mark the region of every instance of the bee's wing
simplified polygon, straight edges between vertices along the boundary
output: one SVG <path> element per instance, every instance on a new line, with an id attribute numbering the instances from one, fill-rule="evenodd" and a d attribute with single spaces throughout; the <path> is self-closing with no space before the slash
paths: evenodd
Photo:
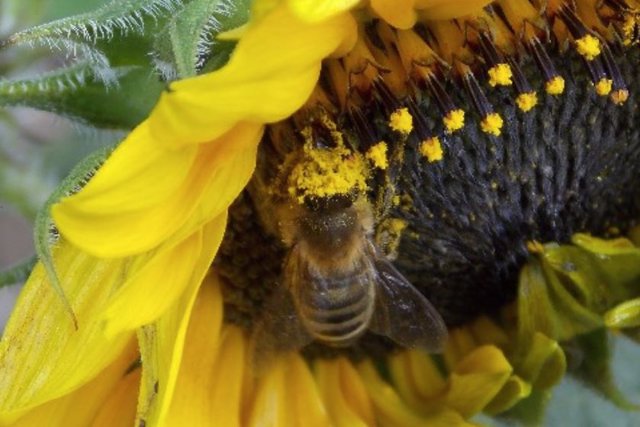
<path id="1" fill-rule="evenodd" d="M 373 332 L 388 337 L 405 348 L 420 348 L 430 352 L 439 352 L 447 336 L 447 328 L 441 316 L 429 301 L 388 261 L 373 248 L 372 260 L 377 271 L 376 284 L 376 296 L 375 307 L 369 328 Z"/>
<path id="2" fill-rule="evenodd" d="M 253 334 L 254 346 L 254 365 L 263 365 L 279 352 L 294 351 L 299 349 L 310 343 L 313 339 L 303 325 L 297 313 L 291 292 L 292 281 L 300 280 L 299 260 L 297 252 L 294 248 L 287 262 L 283 273 L 284 283 L 278 286 L 266 301 L 262 309 L 262 315 L 255 324 Z"/>

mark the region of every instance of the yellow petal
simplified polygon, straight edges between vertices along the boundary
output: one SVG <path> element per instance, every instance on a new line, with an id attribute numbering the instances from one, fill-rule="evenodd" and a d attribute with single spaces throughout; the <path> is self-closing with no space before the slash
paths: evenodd
<path id="1" fill-rule="evenodd" d="M 241 121 L 249 121 L 257 123 L 270 123 L 286 118 L 303 105 L 311 93 L 318 79 L 322 59 L 328 56 L 355 33 L 355 23 L 350 14 L 341 14 L 314 24 L 303 22 L 290 11 L 286 5 L 280 5 L 247 29 L 228 63 L 218 71 L 173 83 L 169 92 L 165 92 L 148 120 L 156 139 L 159 143 L 177 146 L 184 144 L 205 142 L 217 138 Z"/>
<path id="2" fill-rule="evenodd" d="M 567 368 L 567 364 L 566 357 L 562 348 L 558 342 L 549 338 L 542 333 L 536 332 L 529 339 L 529 346 L 523 351 L 524 355 L 520 357 L 516 364 L 516 368 L 519 375 L 539 389 L 547 389 L 558 383 L 563 377 Z"/>
<path id="3" fill-rule="evenodd" d="M 209 417 L 203 425 L 209 425 L 210 420 L 215 420 L 219 426 L 240 426 L 242 419 L 243 404 L 246 403 L 243 399 L 247 393 L 246 387 L 247 375 L 245 370 L 247 347 L 246 338 L 240 328 L 230 326 L 225 329 L 220 349 L 215 362 L 212 381 L 209 390 L 210 395 L 209 404 L 211 408 Z"/>
<path id="4" fill-rule="evenodd" d="M 119 145 L 81 191 L 72 198 L 78 208 L 85 212 L 100 212 L 118 207 L 120 213 L 136 211 L 162 202 L 178 189 L 188 174 L 197 152 L 196 147 L 188 147 L 169 151 L 159 148 L 160 142 L 152 139 L 147 122 L 143 122 L 127 136 L 125 140 Z"/>
<path id="5" fill-rule="evenodd" d="M 228 328 L 221 333 L 222 323 L 223 303 L 220 286 L 216 279 L 204 284 L 197 299 L 190 322 L 185 342 L 184 352 L 174 395 L 164 424 L 169 425 L 208 426 L 214 419 L 219 426 L 239 426 L 240 396 L 244 363 L 244 349 L 241 332 L 234 328 Z M 220 405 L 224 405 L 226 410 L 221 412 L 215 409 Z M 221 389 L 227 392 L 220 394 Z"/>
<path id="6" fill-rule="evenodd" d="M 257 386 L 255 399 L 253 403 L 248 425 L 252 426 L 286 427 L 300 425 L 315 427 L 323 427 L 329 425 L 329 419 L 311 374 L 304 360 L 299 354 L 280 354 L 263 375 Z"/>
<path id="7" fill-rule="evenodd" d="M 623 328 L 636 327 L 640 326 L 640 298 L 636 298 L 624 302 L 611 309 L 604 314 L 605 325 L 610 328 Z"/>
<path id="8" fill-rule="evenodd" d="M 516 404 L 531 394 L 532 389 L 532 385 L 516 375 L 512 375 L 499 392 L 488 405 L 484 408 L 484 412 L 490 414 L 499 414 L 511 408 Z"/>
<path id="9" fill-rule="evenodd" d="M 94 188 L 90 187 L 71 197 L 64 199 L 52 208 L 52 215 L 62 234 L 78 246 L 101 257 L 119 257 L 150 250 L 179 230 L 184 238 L 227 208 L 247 183 L 254 169 L 257 144 L 262 135 L 262 128 L 257 125 L 245 123 L 237 126 L 218 140 L 200 146 L 187 176 L 176 191 L 160 203 L 138 210 L 124 213 L 120 204 L 114 203 L 105 209 L 105 205 L 113 196 L 111 191 L 93 194 Z M 155 185 L 152 180 L 156 175 L 155 171 L 131 178 L 144 183 L 149 187 Z M 164 150 L 158 147 L 153 150 L 164 152 L 167 157 L 174 155 L 172 150 Z M 123 184 L 117 191 L 127 193 L 130 184 Z M 115 203 L 121 199 L 116 197 Z M 190 225 L 185 227 L 187 220 Z"/>
<path id="10" fill-rule="evenodd" d="M 375 425 L 375 420 L 372 405 L 362 380 L 350 361 L 344 358 L 325 360 L 321 359 L 317 361 L 314 367 L 314 374 L 322 397 L 333 424 L 338 427 L 363 427 Z"/>
<path id="11" fill-rule="evenodd" d="M 321 1 L 315 0 L 289 0 L 288 2 L 289 6 L 300 19 L 309 22 L 316 22 L 324 20 L 347 11 L 357 5 L 361 0 L 325 0 Z"/>
<path id="12" fill-rule="evenodd" d="M 20 295 L 0 343 L 0 423 L 13 419 L 23 411 L 68 393 L 89 381 L 120 355 L 134 334 L 124 333 L 107 339 L 103 333 L 100 315 L 108 300 L 111 290 L 119 284 L 124 274 L 124 260 L 100 260 L 92 257 L 63 241 L 53 250 L 62 286 L 76 314 L 79 328 L 75 330 L 68 313 L 51 287 L 41 264 L 36 266 Z"/>
<path id="13" fill-rule="evenodd" d="M 421 9 L 423 18 L 430 20 L 448 20 L 474 14 L 494 0 L 458 0 L 454 1 L 448 0 L 416 0 L 416 8 Z"/>
<path id="14" fill-rule="evenodd" d="M 415 0 L 371 0 L 371 8 L 384 20 L 394 27 L 401 29 L 407 29 L 412 28 L 416 21 L 417 15 L 414 9 Z"/>
<path id="15" fill-rule="evenodd" d="M 133 339 L 117 359 L 88 383 L 66 395 L 43 404 L 31 410 L 17 421 L 14 425 L 22 427 L 69 427 L 104 426 L 133 425 L 135 418 L 135 404 L 137 400 L 137 391 L 139 380 L 139 372 L 128 372 L 128 368 L 137 360 L 138 356 L 137 348 Z M 111 419 L 120 423 L 99 424 L 104 419 L 102 414 L 109 409 Z M 115 400 L 121 401 L 122 405 L 108 407 Z"/>
<path id="16" fill-rule="evenodd" d="M 503 354 L 501 350 L 493 346 L 483 346 L 478 348 L 458 363 L 454 372 L 450 373 L 450 387 L 446 397 L 446 404 L 467 418 L 481 411 L 497 394 L 503 387 L 511 375 L 513 369 Z"/>
<path id="17" fill-rule="evenodd" d="M 391 386 L 382 380 L 371 361 L 367 360 L 358 367 L 359 371 L 373 402 L 379 418 L 385 424 L 401 426 L 416 426 L 425 424 L 424 419 L 410 409 Z"/>
<path id="18" fill-rule="evenodd" d="M 115 294 L 104 315 L 107 322 L 106 333 L 110 335 L 126 329 L 131 330 L 155 320 L 184 292 L 185 288 L 190 282 L 196 265 L 212 261 L 224 234 L 226 223 L 226 216 L 222 215 L 207 227 L 208 234 L 204 235 L 204 231 L 198 231 L 178 245 L 157 253 L 142 269 L 134 274 Z M 208 241 L 208 247 L 212 252 L 204 253 L 202 243 L 203 239 Z"/>
<path id="19" fill-rule="evenodd" d="M 91 427 L 129 427 L 135 424 L 136 412 L 136 408 L 140 384 L 141 370 L 139 367 L 130 372 L 126 373 L 120 380 L 118 384 L 104 403 L 93 422 Z"/>
<path id="20" fill-rule="evenodd" d="M 427 403 L 443 393 L 446 389 L 446 382 L 432 358 L 425 352 L 418 350 L 407 350 L 396 353 L 389 358 L 389 370 L 394 383 L 401 397 L 414 409 L 418 411 L 425 407 Z"/>
<path id="21" fill-rule="evenodd" d="M 140 397 L 138 407 L 138 421 L 143 421 L 149 426 L 162 425 L 171 404 L 182 357 L 186 332 L 194 303 L 201 283 L 210 265 L 210 259 L 201 258 L 194 270 L 191 280 L 184 293 L 164 314 L 153 323 L 142 328 L 137 335 L 143 364 L 143 370 Z M 212 243 L 203 240 L 203 253 L 214 253 L 212 246 L 216 246 L 216 242 Z M 215 285 L 216 277 L 209 275 L 203 286 L 203 290 Z M 210 230 L 205 230 L 204 235 L 210 234 Z"/>

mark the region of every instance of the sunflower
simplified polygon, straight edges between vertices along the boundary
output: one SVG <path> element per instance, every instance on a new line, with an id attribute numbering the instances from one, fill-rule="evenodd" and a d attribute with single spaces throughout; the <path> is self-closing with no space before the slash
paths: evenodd
<path id="1" fill-rule="evenodd" d="M 639 3 L 634 0 L 531 1 L 526 0 L 290 1 L 254 1 L 250 23 L 223 36 L 239 40 L 229 62 L 217 71 L 172 83 L 152 112 L 88 179 L 83 188 L 54 205 L 51 212 L 61 236 L 52 249 L 55 271 L 71 309 L 66 309 L 50 285 L 52 269 L 38 263 L 24 288 L 0 343 L 0 424 L 5 425 L 283 425 L 469 425 L 479 412 L 531 420 L 541 413 L 552 389 L 569 369 L 621 406 L 632 407 L 612 384 L 608 368 L 607 330 L 621 331 L 637 339 L 640 322 L 640 238 L 635 226 L 640 212 L 640 140 L 636 129 Z M 365 282 L 380 282 L 373 298 L 358 296 L 378 313 L 357 316 L 358 324 L 380 333 L 354 331 L 333 313 L 316 307 L 306 314 L 298 284 Z M 327 299 L 348 304 L 355 291 L 333 291 Z"/>

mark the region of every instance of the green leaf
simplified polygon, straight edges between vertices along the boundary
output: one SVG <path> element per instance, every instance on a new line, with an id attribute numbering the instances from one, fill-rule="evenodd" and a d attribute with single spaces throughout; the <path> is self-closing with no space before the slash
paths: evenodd
<path id="1" fill-rule="evenodd" d="M 25 260 L 14 266 L 0 272 L 0 288 L 10 285 L 21 283 L 25 281 L 28 277 L 31 271 L 37 260 L 37 257 L 32 257 L 26 260 Z"/>
<path id="2" fill-rule="evenodd" d="M 0 81 L 0 106 L 26 106 L 56 113 L 100 128 L 117 129 L 130 129 L 145 118 L 157 100 L 164 87 L 152 74 L 149 68 L 127 66 L 110 69 L 118 83 L 112 86 L 104 86 L 102 77 L 97 77 L 94 73 L 94 67 L 85 63 L 44 74 L 36 78 L 26 80 Z"/>
<path id="3" fill-rule="evenodd" d="M 53 192 L 37 215 L 34 226 L 34 241 L 36 253 L 43 264 L 52 287 L 61 300 L 77 328 L 77 320 L 72 308 L 62 288 L 57 274 L 51 249 L 59 237 L 50 215 L 50 210 L 53 205 L 62 198 L 80 190 L 110 154 L 113 147 L 106 147 L 91 154 L 78 164 Z"/>
<path id="4" fill-rule="evenodd" d="M 114 0 L 94 11 L 64 18 L 24 30 L 11 36 L 5 41 L 5 45 L 30 44 L 44 44 L 53 47 L 64 47 L 66 42 L 81 41 L 93 43 L 99 39 L 113 37 L 116 32 L 123 34 L 131 32 L 142 32 L 145 17 L 157 18 L 162 15 L 173 12 L 182 4 L 182 0 Z"/>
<path id="5" fill-rule="evenodd" d="M 110 59 L 100 48 L 97 42 L 125 36 L 131 33 L 142 33 L 146 21 L 150 19 L 155 20 L 162 15 L 166 15 L 178 9 L 181 4 L 181 0 L 113 0 L 95 11 L 61 19 L 24 30 L 12 35 L 0 43 L 0 47 L 5 47 L 13 45 L 27 45 L 32 48 L 42 46 L 52 50 L 64 52 L 74 62 L 85 62 L 94 69 L 94 77 L 103 78 L 105 82 L 112 83 L 112 73 L 109 73 Z"/>

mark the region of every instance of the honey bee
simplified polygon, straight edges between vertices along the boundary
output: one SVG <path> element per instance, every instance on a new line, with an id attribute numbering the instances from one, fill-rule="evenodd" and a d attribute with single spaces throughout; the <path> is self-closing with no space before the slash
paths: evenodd
<path id="1" fill-rule="evenodd" d="M 263 354 L 272 351 L 296 350 L 314 341 L 334 347 L 344 347 L 353 344 L 368 330 L 391 339 L 401 346 L 411 348 L 420 348 L 433 352 L 439 350 L 447 334 L 443 319 L 427 299 L 389 262 L 373 240 L 374 222 L 370 204 L 362 197 L 354 201 L 346 197 L 333 197 L 316 201 L 313 207 L 302 205 L 288 211 L 280 222 L 281 236 L 289 249 L 283 267 L 282 282 L 268 301 L 263 311 L 264 315 L 255 328 L 257 347 L 256 351 Z"/>

